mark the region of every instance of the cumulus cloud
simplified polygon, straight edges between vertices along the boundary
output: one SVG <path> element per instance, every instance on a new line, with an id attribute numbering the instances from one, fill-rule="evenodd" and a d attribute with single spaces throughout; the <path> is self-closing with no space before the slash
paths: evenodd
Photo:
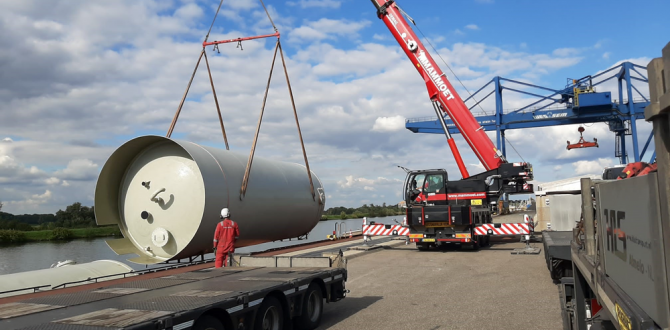
<path id="1" fill-rule="evenodd" d="M 405 118 L 399 115 L 398 116 L 388 117 L 380 117 L 376 119 L 374 124 L 371 131 L 380 132 L 393 132 L 400 131 L 405 129 Z"/>
<path id="2" fill-rule="evenodd" d="M 63 179 L 72 180 L 92 180 L 96 178 L 98 173 L 98 165 L 94 163 L 88 159 L 74 159 L 68 163 L 65 169 L 54 172 L 57 176 Z"/>
<path id="3" fill-rule="evenodd" d="M 613 160 L 608 158 L 600 158 L 596 160 L 584 160 L 578 161 L 573 163 L 574 173 L 578 175 L 585 174 L 598 173 L 602 173 L 603 169 L 613 165 Z"/>
<path id="4" fill-rule="evenodd" d="M 61 180 L 55 177 L 49 177 L 51 178 L 47 178 L 44 182 L 48 185 L 55 185 L 61 183 Z"/>
<path id="5" fill-rule="evenodd" d="M 317 40 L 332 39 L 339 37 L 356 38 L 359 31 L 372 23 L 366 20 L 362 21 L 352 21 L 344 19 L 336 20 L 335 19 L 321 18 L 320 20 L 307 22 L 303 25 L 292 30 L 289 35 L 289 40 L 296 42 Z"/>
<path id="6" fill-rule="evenodd" d="M 100 167 L 117 146 L 134 136 L 149 134 L 164 135 L 190 76 L 217 3 L 148 1 L 78 2 L 53 0 L 48 7 L 29 2 L 0 2 L 0 73 L 0 132 L 14 140 L 0 142 L 0 200 L 6 201 L 4 210 L 11 212 L 52 212 L 74 202 L 92 203 L 91 196 Z M 304 0 L 293 0 L 294 7 L 268 7 L 285 38 L 281 39 L 311 168 L 319 175 L 329 196 L 329 207 L 337 205 L 358 206 L 363 203 L 399 202 L 404 173 L 397 165 L 414 169 L 444 168 L 451 173 L 459 173 L 442 134 L 414 134 L 404 129 L 404 118 L 434 115 L 423 80 L 386 30 L 375 37 L 361 32 L 379 22 L 336 17 L 302 21 L 290 16 L 297 8 L 331 8 L 349 6 L 353 2 Z M 220 52 L 207 52 L 231 149 L 248 154 L 272 57 L 274 41 L 253 40 L 243 42 L 244 52 L 232 44 L 219 46 Z M 532 46 L 520 51 L 478 43 L 457 43 L 438 50 L 469 89 L 475 90 L 497 75 L 533 82 L 582 61 L 580 55 L 563 51 L 544 53 L 532 52 Z M 260 157 L 303 163 L 286 85 L 280 67 L 275 69 L 256 153 Z M 206 70 L 197 73 L 173 136 L 223 149 L 220 130 Z M 563 172 L 580 157 L 603 158 L 612 153 L 609 144 L 583 155 L 566 153 L 563 141 L 576 135 L 574 126 L 554 131 L 507 131 L 507 138 L 526 156 L 550 168 L 563 163 Z M 257 1 L 226 0 L 209 40 L 220 40 L 250 35 L 271 33 L 272 29 Z M 455 136 L 465 162 L 473 165 L 471 173 L 481 166 L 459 134 Z M 505 96 L 506 106 L 524 106 L 524 99 Z M 601 140 L 601 132 L 591 127 L 591 131 Z"/>
<path id="7" fill-rule="evenodd" d="M 35 166 L 26 166 L 20 163 L 14 158 L 8 155 L 0 155 L 0 183 L 7 184 L 13 184 L 28 183 L 34 180 L 44 177 L 46 173 Z"/>
<path id="8" fill-rule="evenodd" d="M 18 209 L 23 209 L 28 210 L 33 209 L 41 205 L 49 202 L 52 198 L 52 193 L 50 190 L 46 190 L 43 194 L 34 194 L 25 199 L 17 201 L 8 201 L 6 206 Z"/>

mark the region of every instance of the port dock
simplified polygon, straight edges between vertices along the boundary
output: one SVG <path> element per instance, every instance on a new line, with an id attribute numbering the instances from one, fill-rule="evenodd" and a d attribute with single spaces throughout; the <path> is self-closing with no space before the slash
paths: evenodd
<path id="1" fill-rule="evenodd" d="M 171 326 L 183 325 L 183 329 L 190 329 L 199 310 L 214 303 L 227 304 L 222 308 L 234 311 L 241 299 L 239 293 L 251 290 L 269 290 L 290 291 L 305 285 L 315 278 L 331 281 L 345 274 L 331 264 L 341 252 L 346 261 L 346 299 L 333 303 L 324 304 L 320 329 L 439 329 L 448 325 L 450 329 L 487 328 L 494 324 L 497 329 L 562 329 L 561 309 L 558 288 L 549 275 L 544 254 L 534 255 L 512 255 L 511 250 L 523 247 L 524 243 L 509 238 L 492 240 L 492 245 L 475 251 L 461 249 L 456 247 L 437 250 L 419 251 L 402 237 L 375 237 L 365 245 L 361 236 L 335 241 L 324 241 L 258 253 L 249 256 L 237 255 L 235 260 L 243 265 L 218 270 L 209 262 L 120 279 L 0 299 L 0 328 L 9 330 L 28 329 L 66 329 L 65 325 L 77 325 L 77 330 L 119 328 L 126 324 L 140 324 L 174 315 Z M 245 265 L 244 258 L 267 259 L 286 264 L 290 258 L 296 268 L 272 268 L 271 261 L 252 266 Z M 451 304 L 436 292 L 447 292 L 460 300 L 458 304 Z M 106 321 L 99 319 L 98 310 L 117 317 Z M 519 214 L 498 217 L 498 221 L 513 221 Z M 244 308 L 260 298 L 250 296 Z M 534 235 L 538 240 L 534 245 L 542 247 L 541 235 Z M 137 309 L 143 313 L 117 312 Z"/>

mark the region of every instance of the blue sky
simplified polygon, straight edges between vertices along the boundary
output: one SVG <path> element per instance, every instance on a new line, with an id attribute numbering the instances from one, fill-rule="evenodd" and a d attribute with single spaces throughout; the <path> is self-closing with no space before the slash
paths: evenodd
<path id="1" fill-rule="evenodd" d="M 0 198 L 7 212 L 54 212 L 78 200 L 90 206 L 99 169 L 118 145 L 138 135 L 165 134 L 189 78 L 216 7 L 218 0 L 129 1 L 91 2 L 51 1 L 46 5 L 30 1 L 0 4 L 0 141 Z M 443 136 L 411 133 L 404 128 L 404 118 L 434 116 L 423 82 L 367 0 L 265 1 L 280 31 L 312 169 L 321 177 L 328 196 L 328 207 L 342 205 L 355 207 L 364 203 L 397 204 L 404 174 L 394 166 L 401 165 L 417 168 L 440 167 L 458 173 Z M 660 53 L 670 34 L 664 14 L 670 11 L 669 1 L 639 1 L 634 5 L 621 1 L 504 1 L 500 0 L 432 1 L 399 1 L 400 5 L 414 20 L 472 92 L 497 75 L 557 89 L 564 86 L 567 78 L 577 78 L 602 71 L 624 60 L 644 66 Z M 244 52 L 231 44 L 220 46 L 221 54 L 207 50 L 232 149 L 248 153 L 270 64 L 274 39 L 243 42 Z M 584 137 L 598 137 L 600 149 L 565 152 L 565 141 L 578 138 L 576 127 L 566 126 L 508 132 L 507 137 L 534 166 L 538 183 L 601 171 L 602 167 L 614 164 L 613 136 L 603 123 L 588 127 Z M 303 162 L 280 66 L 276 69 L 256 156 L 299 163 Z M 206 70 L 200 68 L 173 136 L 223 148 Z M 258 1 L 226 0 L 209 40 L 273 33 Z M 462 155 L 474 174 L 480 166 L 468 147 L 456 136 Z M 506 108 L 527 105 L 527 99 L 511 96 L 505 99 Z M 649 133 L 649 125 L 639 121 L 641 140 Z M 507 158 L 517 160 L 511 149 Z"/>

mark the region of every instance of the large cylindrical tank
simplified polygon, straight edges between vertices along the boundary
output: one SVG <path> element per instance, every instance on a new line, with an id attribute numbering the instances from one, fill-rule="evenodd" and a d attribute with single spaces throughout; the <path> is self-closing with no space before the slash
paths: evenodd
<path id="1" fill-rule="evenodd" d="M 305 165 L 269 160 L 254 156 L 246 194 L 241 200 L 240 190 L 248 159 L 247 155 L 158 136 L 142 136 L 126 142 L 113 153 L 102 168 L 95 190 L 95 214 L 98 225 L 118 224 L 125 238 L 107 241 L 108 245 L 118 254 L 135 254 L 139 256 L 128 261 L 143 264 L 151 264 L 203 254 L 211 250 L 215 228 L 220 219 L 220 210 L 225 207 L 230 209 L 231 219 L 239 225 L 240 237 L 235 246 L 240 247 L 301 236 L 309 232 L 319 221 L 326 202 L 322 184 L 312 171 L 315 197 L 311 193 Z"/>
<path id="2" fill-rule="evenodd" d="M 123 275 L 115 276 L 109 276 L 112 275 L 128 273 L 134 270 L 130 267 L 120 262 L 112 260 L 98 260 L 92 262 L 38 270 L 4 275 L 0 276 L 0 292 L 10 291 L 47 285 L 51 286 L 40 290 L 49 290 L 65 283 L 78 282 L 66 285 L 68 287 L 93 283 L 93 282 L 84 280 L 105 276 L 109 277 L 100 278 L 98 281 L 106 281 L 125 277 Z M 17 295 L 32 293 L 32 289 L 19 291 L 10 293 L 0 294 L 0 298 Z"/>

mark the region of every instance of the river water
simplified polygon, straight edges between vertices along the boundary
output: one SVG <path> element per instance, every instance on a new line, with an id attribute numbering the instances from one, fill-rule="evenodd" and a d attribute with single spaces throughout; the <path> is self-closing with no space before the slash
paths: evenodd
<path id="1" fill-rule="evenodd" d="M 0 275 L 29 271 L 48 268 L 55 262 L 67 260 L 73 260 L 78 263 L 82 263 L 105 259 L 123 262 L 136 270 L 144 269 L 148 266 L 133 263 L 126 260 L 135 255 L 117 255 L 109 248 L 105 242 L 108 238 L 99 238 L 97 239 L 82 239 L 65 242 L 42 242 L 28 243 L 20 245 L 0 247 Z M 262 251 L 275 248 L 324 240 L 328 234 L 332 234 L 336 223 L 342 223 L 342 231 L 359 230 L 362 226 L 362 219 L 351 219 L 349 220 L 340 220 L 320 221 L 304 240 L 297 240 L 272 242 L 236 249 L 235 253 L 246 253 Z M 374 221 L 378 223 L 395 224 L 394 219 L 401 223 L 403 215 L 368 219 Z M 214 258 L 213 254 L 208 254 L 205 258 Z"/>

